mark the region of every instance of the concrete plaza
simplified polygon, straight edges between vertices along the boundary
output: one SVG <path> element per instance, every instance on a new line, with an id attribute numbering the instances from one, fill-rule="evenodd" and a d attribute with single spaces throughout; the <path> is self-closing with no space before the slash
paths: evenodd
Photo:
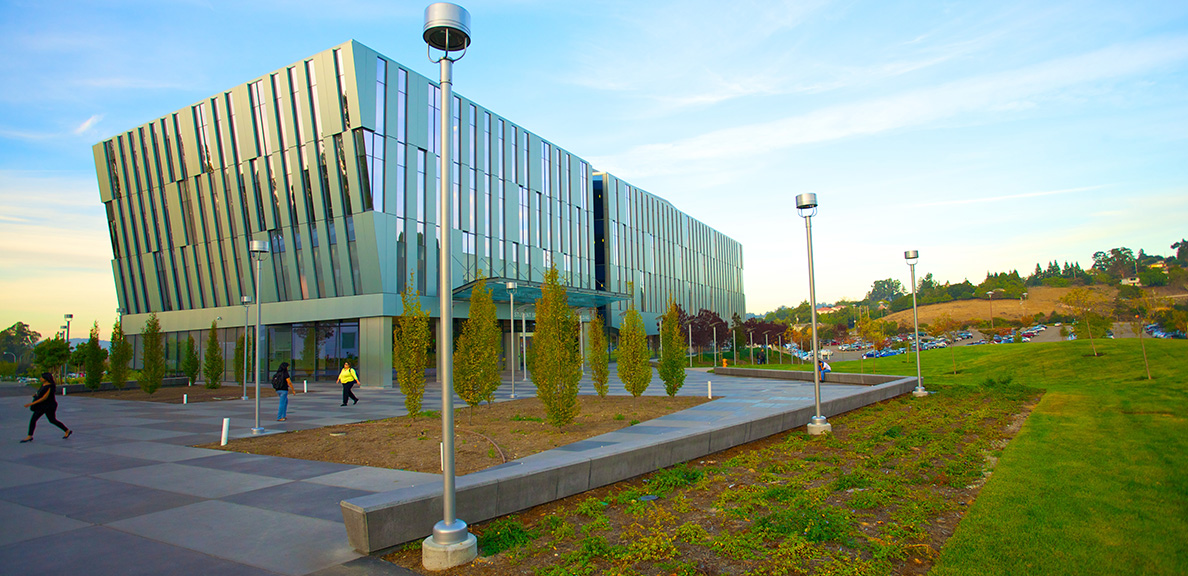
<path id="1" fill-rule="evenodd" d="M 79 395 L 59 398 L 58 419 L 76 432 L 69 440 L 42 418 L 34 442 L 22 444 L 30 412 L 21 406 L 29 400 L 24 395 L 0 397 L 0 460 L 0 566 L 9 574 L 78 574 L 105 575 L 168 574 L 286 575 L 409 574 L 406 570 L 358 553 L 348 543 L 340 502 L 440 483 L 439 475 L 200 449 L 191 446 L 218 441 L 223 418 L 230 417 L 232 437 L 250 436 L 254 412 L 253 401 L 233 400 L 182 405 L 97 399 Z M 403 397 L 398 390 L 363 389 L 357 406 L 340 407 L 340 387 L 334 384 L 310 384 L 310 394 L 291 397 L 287 422 L 275 422 L 276 398 L 271 390 L 261 390 L 261 424 L 271 431 L 295 430 L 403 415 Z M 812 404 L 812 383 L 718 376 L 690 370 L 682 395 L 704 395 L 711 379 L 715 395 L 753 407 L 783 410 Z M 844 398 L 868 389 L 862 386 L 823 385 L 823 399 Z M 424 405 L 439 406 L 440 391 L 430 382 Z M 530 382 L 518 382 L 515 393 L 522 396 L 535 392 Z M 648 391 L 650 395 L 664 394 L 657 377 Z M 497 399 L 507 399 L 512 386 L 506 381 Z M 626 394 L 612 377 L 612 394 Z M 587 377 L 581 393 L 594 393 Z"/>

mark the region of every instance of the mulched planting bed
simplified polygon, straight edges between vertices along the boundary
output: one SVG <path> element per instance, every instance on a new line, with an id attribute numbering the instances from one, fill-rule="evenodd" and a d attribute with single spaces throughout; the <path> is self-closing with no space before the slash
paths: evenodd
<path id="1" fill-rule="evenodd" d="M 580 408 L 576 421 L 560 430 L 547 423 L 542 403 L 535 397 L 455 409 L 455 467 L 459 476 L 616 430 L 708 402 L 708 398 L 683 396 L 674 397 L 586 396 L 577 396 Z M 442 428 L 438 412 L 427 412 L 414 418 L 407 416 L 234 440 L 224 447 L 214 443 L 198 447 L 303 459 L 434 473 L 440 473 Z"/>
<path id="2" fill-rule="evenodd" d="M 470 527 L 480 540 L 481 556 L 468 565 L 432 574 L 461 575 L 529 574 L 547 576 L 580 574 L 669 575 L 925 574 L 980 489 L 1002 449 L 1017 432 L 1041 394 L 1038 390 L 990 381 L 984 386 L 938 388 L 930 398 L 900 397 L 832 418 L 833 435 L 811 437 L 801 428 L 694 461 Z M 419 541 L 383 558 L 422 573 Z"/>
<path id="3" fill-rule="evenodd" d="M 183 395 L 187 395 L 186 401 L 190 403 L 211 401 L 238 400 L 242 398 L 243 389 L 235 385 L 228 385 L 213 389 L 206 388 L 202 385 L 195 386 L 181 386 L 161 387 L 151 395 L 144 392 L 140 388 L 131 387 L 121 390 L 74 392 L 68 394 L 67 399 L 71 396 L 137 401 L 172 403 L 179 404 L 183 403 Z M 269 388 L 266 390 L 262 388 L 260 397 L 272 397 L 276 394 Z M 254 398 L 254 389 L 249 386 L 249 397 Z"/>

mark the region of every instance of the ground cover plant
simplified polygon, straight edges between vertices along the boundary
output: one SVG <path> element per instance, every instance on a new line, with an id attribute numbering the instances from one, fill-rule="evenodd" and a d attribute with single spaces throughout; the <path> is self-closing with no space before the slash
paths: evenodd
<path id="1" fill-rule="evenodd" d="M 745 574 L 880 574 L 925 572 L 979 488 L 986 468 L 1022 422 L 1027 407 L 1040 393 L 1006 378 L 972 385 L 951 385 L 923 401 L 904 396 L 833 418 L 834 436 L 810 437 L 800 429 L 473 527 L 486 557 L 445 574 Z M 420 567 L 419 542 L 387 558 L 416 571 Z"/>
<path id="2" fill-rule="evenodd" d="M 959 347 L 954 351 L 923 351 L 921 359 L 926 389 L 941 384 L 967 385 L 989 377 L 1007 377 L 1047 391 L 1025 427 L 998 464 L 995 475 L 944 552 L 933 574 L 1014 574 L 1021 567 L 1040 574 L 1112 574 L 1135 571 L 1146 574 L 1188 574 L 1188 484 L 1188 341 L 1156 340 L 1129 339 Z M 902 355 L 880 360 L 878 374 L 914 372 L 914 356 Z M 835 372 L 854 372 L 858 362 L 834 362 Z M 1152 379 L 1148 381 L 1142 346 L 1146 347 Z M 763 368 L 800 370 L 801 366 L 763 366 Z M 951 353 L 960 369 L 952 375 Z"/>

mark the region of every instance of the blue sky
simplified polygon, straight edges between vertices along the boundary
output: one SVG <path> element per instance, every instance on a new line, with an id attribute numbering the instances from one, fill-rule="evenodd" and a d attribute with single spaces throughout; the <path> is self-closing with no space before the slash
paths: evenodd
<path id="1" fill-rule="evenodd" d="M 794 195 L 814 191 L 822 206 L 813 221 L 818 301 L 862 297 L 874 279 L 893 277 L 909 284 L 903 250 L 920 250 L 919 276 L 931 272 L 942 281 L 982 280 L 987 271 L 1031 270 L 1037 262 L 1078 260 L 1088 266 L 1094 251 L 1120 246 L 1162 254 L 1188 231 L 1188 6 L 1182 2 L 861 2 L 533 2 L 463 2 L 472 15 L 474 45 L 455 69 L 455 89 L 744 243 L 748 310 L 759 313 L 807 299 L 804 223 L 794 212 Z M 62 313 L 73 313 L 72 337 L 99 319 L 105 338 L 117 308 L 110 270 L 111 253 L 94 173 L 91 145 L 103 139 L 352 38 L 430 77 L 437 77 L 420 37 L 424 3 L 358 0 L 331 3 L 303 0 L 40 2 L 3 0 L 0 4 L 0 258 L 0 325 L 24 320 L 46 336 L 58 329 Z"/>

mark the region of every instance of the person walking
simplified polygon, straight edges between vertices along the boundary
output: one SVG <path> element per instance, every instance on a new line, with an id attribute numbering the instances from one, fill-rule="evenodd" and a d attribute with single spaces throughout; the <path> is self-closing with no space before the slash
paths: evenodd
<path id="1" fill-rule="evenodd" d="M 278 369 L 272 377 L 272 385 L 279 398 L 277 421 L 280 422 L 286 421 L 287 417 L 287 413 L 288 397 L 289 393 L 294 391 L 292 385 L 288 369 L 288 362 L 282 362 Z"/>
<path id="2" fill-rule="evenodd" d="M 41 376 L 42 385 L 34 396 L 34 400 L 24 406 L 30 408 L 33 413 L 28 428 L 28 437 L 19 442 L 23 443 L 32 442 L 36 423 L 42 416 L 46 416 L 48 421 L 65 432 L 64 439 L 71 437 L 72 431 L 56 419 L 56 411 L 57 407 L 55 382 L 52 373 L 44 372 Z"/>
<path id="3" fill-rule="evenodd" d="M 358 382 L 357 374 L 351 366 L 349 362 L 344 362 L 343 368 L 337 380 L 343 387 L 343 397 L 341 406 L 347 406 L 347 400 L 352 399 L 354 404 L 357 404 L 358 399 L 350 389 Z"/>

